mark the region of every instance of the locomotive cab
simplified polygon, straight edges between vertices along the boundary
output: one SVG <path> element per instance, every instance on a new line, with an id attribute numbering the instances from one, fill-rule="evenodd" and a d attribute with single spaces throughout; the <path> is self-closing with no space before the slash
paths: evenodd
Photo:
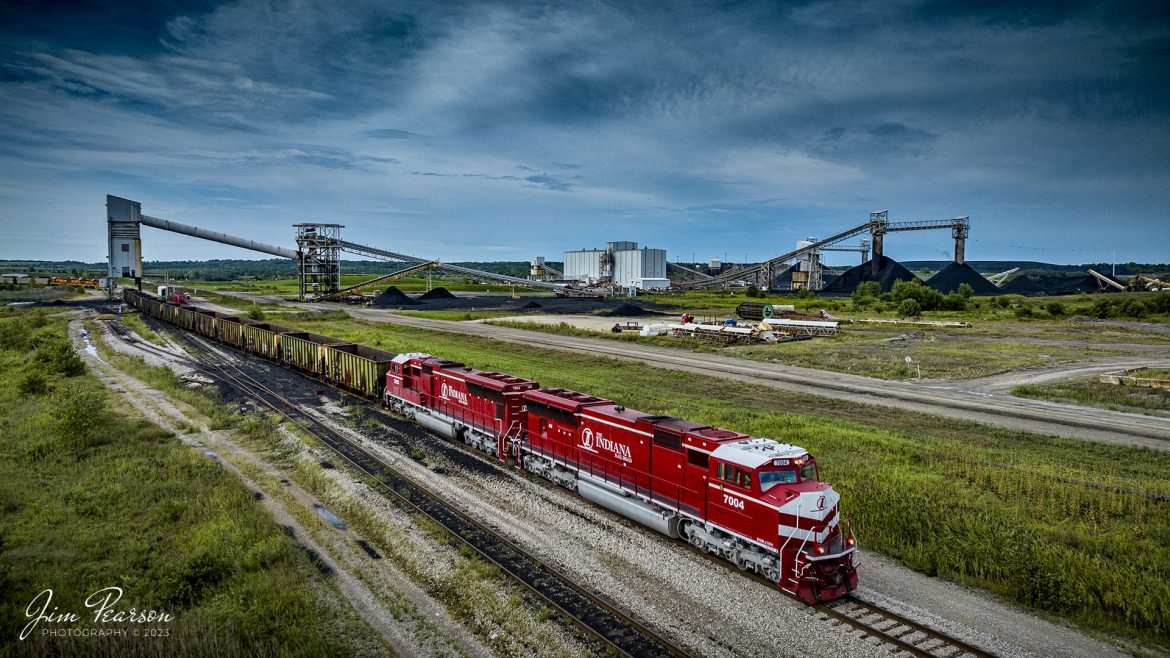
<path id="1" fill-rule="evenodd" d="M 765 439 L 752 439 L 722 445 L 711 454 L 717 461 L 714 474 L 722 496 L 708 503 L 713 518 L 736 522 L 734 511 L 749 512 L 754 506 L 751 534 L 745 532 L 746 538 L 774 548 L 780 554 L 779 574 L 770 574 L 781 588 L 793 593 L 810 604 L 840 597 L 856 588 L 855 543 L 851 530 L 841 525 L 838 513 L 839 496 L 828 484 L 820 482 L 816 460 L 802 448 Z"/>

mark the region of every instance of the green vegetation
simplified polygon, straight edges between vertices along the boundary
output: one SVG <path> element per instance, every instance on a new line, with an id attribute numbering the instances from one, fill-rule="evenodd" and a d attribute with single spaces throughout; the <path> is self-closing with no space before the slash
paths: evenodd
<path id="1" fill-rule="evenodd" d="M 42 286 L 23 284 L 0 284 L 0 303 L 15 302 L 47 302 L 72 298 L 85 293 L 83 288 L 79 286 Z"/>
<path id="2" fill-rule="evenodd" d="M 1019 295 L 1003 295 L 995 297 L 973 297 L 968 286 L 963 286 L 955 293 L 944 295 L 922 285 L 920 280 L 898 282 L 890 292 L 882 293 L 874 281 L 861 284 L 851 297 L 824 297 L 793 295 L 766 295 L 767 303 L 795 305 L 798 312 L 815 313 L 823 309 L 835 314 L 855 318 L 897 318 L 899 305 L 906 299 L 915 299 L 921 306 L 925 319 L 960 319 L 973 322 L 996 322 L 1024 320 L 1029 322 L 1061 320 L 1069 316 L 1100 318 L 1139 319 L 1146 321 L 1170 322 L 1170 292 L 1079 295 L 1056 297 L 1026 297 Z M 731 317 L 736 306 L 748 298 L 744 291 L 699 291 L 641 295 L 639 299 L 674 307 L 700 315 L 720 315 Z"/>
<path id="3" fill-rule="evenodd" d="M 224 469 L 146 421 L 120 412 L 97 377 L 90 376 L 68 347 L 64 321 L 36 312 L 0 319 L 0 600 L 1 652 L 6 655 L 124 655 L 169 654 L 219 656 L 270 655 L 352 655 L 355 650 L 346 637 L 369 636 L 369 631 L 319 591 L 330 587 L 305 553 L 254 502 L 251 493 Z M 52 603 L 62 611 L 82 613 L 82 622 L 52 627 L 166 629 L 169 637 L 107 638 L 32 636 L 23 642 L 16 638 L 26 623 L 25 608 L 45 588 L 53 589 Z M 125 590 L 117 610 L 152 609 L 172 615 L 173 621 L 151 624 L 94 624 L 83 602 L 91 593 L 113 585 Z"/>
<path id="4" fill-rule="evenodd" d="M 152 330 L 147 325 L 142 319 L 141 315 L 135 312 L 127 311 L 117 318 L 122 324 L 136 333 L 137 335 L 150 342 L 159 345 L 164 345 L 162 339 Z"/>
<path id="5" fill-rule="evenodd" d="M 1129 386 L 1104 383 L 1094 377 L 1067 380 L 1045 384 L 1033 384 L 1016 386 L 1012 390 L 1013 395 L 1029 398 L 1084 405 L 1121 411 L 1161 416 L 1170 416 L 1170 389 Z M 1134 373 L 1138 377 L 1159 378 L 1159 374 L 1146 374 L 1150 371 Z M 1160 376 L 1170 378 L 1170 373 L 1163 372 Z"/>
<path id="6" fill-rule="evenodd" d="M 885 379 L 960 379 L 989 375 L 1021 367 L 1079 361 L 1089 356 L 1108 355 L 1117 352 L 1106 348 L 1086 348 L 1079 344 L 1057 344 L 1002 341 L 999 331 L 976 333 L 964 328 L 959 334 L 914 332 L 912 328 L 866 328 L 856 325 L 848 327 L 837 337 L 778 344 L 756 343 L 723 346 L 699 339 L 666 336 L 642 337 L 632 332 L 617 334 L 573 327 L 565 322 L 553 324 L 499 320 L 491 324 L 558 334 L 597 338 L 677 348 Z M 1053 333 L 1067 340 L 1088 340 L 1082 333 L 1072 330 Z M 913 371 L 906 367 L 905 356 L 910 356 L 914 364 Z M 1149 341 L 1165 340 L 1150 336 Z"/>
<path id="7" fill-rule="evenodd" d="M 1170 501 L 1170 454 L 1026 434 L 916 414 L 740 385 L 695 374 L 662 370 L 637 364 L 437 332 L 350 320 L 296 323 L 299 328 L 394 351 L 427 351 L 474 365 L 539 380 L 544 385 L 584 390 L 650 413 L 670 414 L 806 446 L 819 458 L 824 478 L 841 492 L 844 516 L 852 519 L 864 547 L 889 555 L 920 571 L 984 589 L 1021 604 L 1045 610 L 1090 627 L 1115 631 L 1170 648 Z"/>

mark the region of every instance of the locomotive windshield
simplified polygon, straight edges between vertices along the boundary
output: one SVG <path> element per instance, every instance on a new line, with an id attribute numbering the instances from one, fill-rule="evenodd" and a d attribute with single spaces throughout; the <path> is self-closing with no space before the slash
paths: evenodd
<path id="1" fill-rule="evenodd" d="M 816 465 L 815 463 L 809 463 L 802 467 L 801 472 L 801 480 L 818 480 L 818 475 Z"/>
<path id="2" fill-rule="evenodd" d="M 784 483 L 795 483 L 797 480 L 797 471 L 789 469 L 784 470 L 762 471 L 759 474 L 759 479 L 762 492 L 769 490 L 773 485 Z"/>

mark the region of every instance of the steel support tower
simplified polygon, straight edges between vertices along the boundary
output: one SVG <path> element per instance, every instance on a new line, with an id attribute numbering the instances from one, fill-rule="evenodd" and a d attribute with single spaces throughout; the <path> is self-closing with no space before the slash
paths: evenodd
<path id="1" fill-rule="evenodd" d="M 341 276 L 340 255 L 341 249 L 340 230 L 345 226 L 338 224 L 304 223 L 294 225 L 297 231 L 296 238 L 299 254 L 298 267 L 300 284 L 299 289 L 300 297 L 303 301 L 307 295 L 312 298 L 337 292 L 341 289 Z"/>

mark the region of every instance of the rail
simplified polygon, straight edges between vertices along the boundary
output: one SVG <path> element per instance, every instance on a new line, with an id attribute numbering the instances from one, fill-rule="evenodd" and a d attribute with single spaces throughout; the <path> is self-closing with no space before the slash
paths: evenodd
<path id="1" fill-rule="evenodd" d="M 442 505 L 441 501 L 419 486 L 415 494 L 409 486 L 418 486 L 369 453 L 323 423 L 302 413 L 296 405 L 275 393 L 236 366 L 231 366 L 241 376 L 233 378 L 224 367 L 208 363 L 207 358 L 196 353 L 197 362 L 190 358 L 184 360 L 198 364 L 205 373 L 226 381 L 319 438 L 355 467 L 371 476 L 404 504 L 430 517 L 430 511 L 417 506 L 431 504 Z M 869 602 L 849 596 L 837 601 L 809 607 L 815 612 L 861 630 L 882 642 L 922 658 L 970 656 L 977 658 L 995 658 L 995 654 Z M 442 520 L 435 519 L 450 531 L 455 538 L 466 543 L 509 574 L 515 577 L 534 593 L 571 617 L 580 626 L 621 654 L 626 656 L 659 655 L 685 656 L 690 654 L 627 617 L 630 627 L 660 643 L 660 652 L 632 652 L 625 646 L 605 637 L 570 610 L 512 573 L 506 559 L 499 562 L 472 541 L 478 540 L 481 533 L 490 539 L 494 538 L 538 564 L 539 560 L 472 519 L 467 518 L 476 532 L 470 535 L 461 534 Z M 612 607 L 609 603 L 573 584 L 570 579 L 546 565 L 540 566 L 559 578 L 565 579 L 565 585 L 592 603 L 607 609 Z M 204 338 L 188 334 L 175 328 L 171 334 L 190 344 L 205 342 Z M 732 571 L 732 565 L 692 547 L 695 552 L 719 567 Z M 753 573 L 734 570 L 741 575 L 773 589 L 774 583 Z M 450 508 L 447 512 L 458 518 L 463 516 Z M 612 612 L 620 618 L 625 615 L 613 607 Z M 120 327 L 118 333 L 126 338 L 130 335 Z M 302 420 L 311 423 L 313 427 L 306 427 Z M 282 406 L 293 413 L 281 411 Z M 455 443 L 458 449 L 467 449 Z M 112 328 L 118 323 L 108 323 Z"/>
<path id="2" fill-rule="evenodd" d="M 371 477 L 375 483 L 405 508 L 426 516 L 444 527 L 452 538 L 468 546 L 546 603 L 602 642 L 611 652 L 632 658 L 671 656 L 690 658 L 692 654 L 653 631 L 600 596 L 583 588 L 565 574 L 440 498 L 424 487 L 266 386 L 237 366 L 223 359 L 221 364 L 211 362 L 206 338 L 178 331 L 171 334 L 195 349 L 194 357 L 203 365 L 202 370 L 239 390 L 319 439 L 355 468 Z"/>

